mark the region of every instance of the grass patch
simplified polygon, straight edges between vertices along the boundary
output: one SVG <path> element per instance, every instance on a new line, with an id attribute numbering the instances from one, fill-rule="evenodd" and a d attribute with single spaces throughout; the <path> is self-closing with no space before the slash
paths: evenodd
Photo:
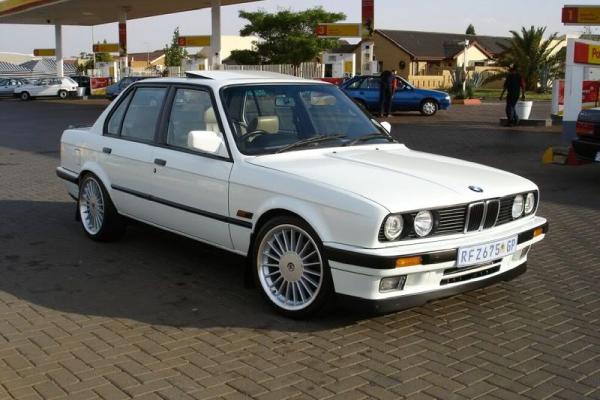
<path id="1" fill-rule="evenodd" d="M 498 101 L 501 93 L 503 89 L 476 89 L 474 93 L 474 98 L 480 98 L 485 101 Z M 539 101 L 552 101 L 552 93 L 544 93 L 530 92 L 526 92 L 526 100 Z"/>

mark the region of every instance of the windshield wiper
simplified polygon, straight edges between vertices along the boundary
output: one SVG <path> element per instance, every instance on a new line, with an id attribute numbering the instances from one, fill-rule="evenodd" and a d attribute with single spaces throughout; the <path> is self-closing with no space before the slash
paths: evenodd
<path id="1" fill-rule="evenodd" d="M 373 133 L 362 136 L 355 139 L 346 144 L 346 146 L 350 146 L 355 145 L 359 143 L 366 142 L 375 139 L 383 138 L 389 141 L 390 142 L 394 142 L 393 138 L 387 134 L 385 134 L 380 132 L 376 132 L 378 133 Z"/>
<path id="2" fill-rule="evenodd" d="M 275 153 L 280 153 L 299 148 L 307 146 L 313 144 L 333 140 L 342 139 L 347 136 L 342 134 L 335 135 L 320 135 L 311 137 L 291 144 L 283 147 Z"/>

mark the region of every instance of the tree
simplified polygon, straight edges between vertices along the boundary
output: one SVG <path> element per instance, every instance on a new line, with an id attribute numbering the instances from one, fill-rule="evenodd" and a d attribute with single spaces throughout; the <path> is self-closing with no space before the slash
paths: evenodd
<path id="1" fill-rule="evenodd" d="M 466 30 L 466 34 L 469 35 L 476 35 L 476 32 L 474 27 L 473 24 L 469 24 L 469 25 Z"/>
<path id="2" fill-rule="evenodd" d="M 165 65 L 168 67 L 177 67 L 181 66 L 182 62 L 188 55 L 187 50 L 184 48 L 179 46 L 179 26 L 174 31 L 171 43 L 170 45 L 166 45 L 164 50 L 165 54 Z"/>
<path id="3" fill-rule="evenodd" d="M 327 49 L 335 47 L 337 39 L 318 38 L 315 34 L 315 30 L 318 23 L 334 23 L 346 18 L 345 13 L 333 13 L 325 11 L 322 7 L 317 7 L 294 13 L 290 10 L 282 10 L 275 13 L 269 13 L 265 11 L 249 12 L 241 10 L 238 16 L 249 21 L 240 32 L 242 36 L 256 35 L 262 40 L 255 43 L 256 52 L 262 61 L 269 64 L 293 64 L 297 70 L 301 63 L 313 60 L 318 54 Z"/>
<path id="4" fill-rule="evenodd" d="M 498 43 L 503 51 L 499 58 L 500 65 L 507 67 L 511 65 L 516 65 L 525 81 L 526 89 L 531 91 L 537 89 L 539 84 L 543 90 L 546 86 L 547 81 L 553 78 L 559 64 L 560 53 L 554 51 L 560 43 L 557 33 L 553 33 L 546 40 L 544 37 L 546 31 L 546 27 L 537 27 L 531 26 L 529 29 L 522 27 L 520 34 L 515 31 L 510 31 L 512 38 L 508 43 Z"/>
<path id="5" fill-rule="evenodd" d="M 237 65 L 257 65 L 262 63 L 261 58 L 257 51 L 253 50 L 232 50 L 229 59 Z"/>

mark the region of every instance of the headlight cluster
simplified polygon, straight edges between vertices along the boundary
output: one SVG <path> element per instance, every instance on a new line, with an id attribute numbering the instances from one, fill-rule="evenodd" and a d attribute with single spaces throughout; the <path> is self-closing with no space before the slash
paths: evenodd
<path id="1" fill-rule="evenodd" d="M 535 194 L 532 192 L 525 194 L 520 194 L 516 196 L 513 201 L 512 210 L 512 218 L 516 219 L 524 215 L 529 215 L 535 210 L 536 200 Z"/>
<path id="2" fill-rule="evenodd" d="M 423 210 L 413 215 L 408 215 L 390 214 L 385 220 L 383 226 L 383 235 L 387 241 L 392 241 L 397 240 L 402 234 L 406 230 L 412 229 L 418 237 L 424 237 L 430 234 L 433 230 L 435 223 L 435 219 L 433 214 L 431 211 Z"/>

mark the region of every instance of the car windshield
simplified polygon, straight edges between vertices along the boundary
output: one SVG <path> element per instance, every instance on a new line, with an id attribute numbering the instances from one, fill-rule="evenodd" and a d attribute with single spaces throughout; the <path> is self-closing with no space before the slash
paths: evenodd
<path id="1" fill-rule="evenodd" d="M 393 141 L 386 131 L 359 108 L 354 102 L 335 86 L 323 84 L 259 84 L 232 86 L 223 89 L 222 96 L 231 128 L 236 140 L 236 145 L 241 152 L 248 155 L 259 155 L 285 151 L 299 150 L 316 147 L 328 147 Z"/>

